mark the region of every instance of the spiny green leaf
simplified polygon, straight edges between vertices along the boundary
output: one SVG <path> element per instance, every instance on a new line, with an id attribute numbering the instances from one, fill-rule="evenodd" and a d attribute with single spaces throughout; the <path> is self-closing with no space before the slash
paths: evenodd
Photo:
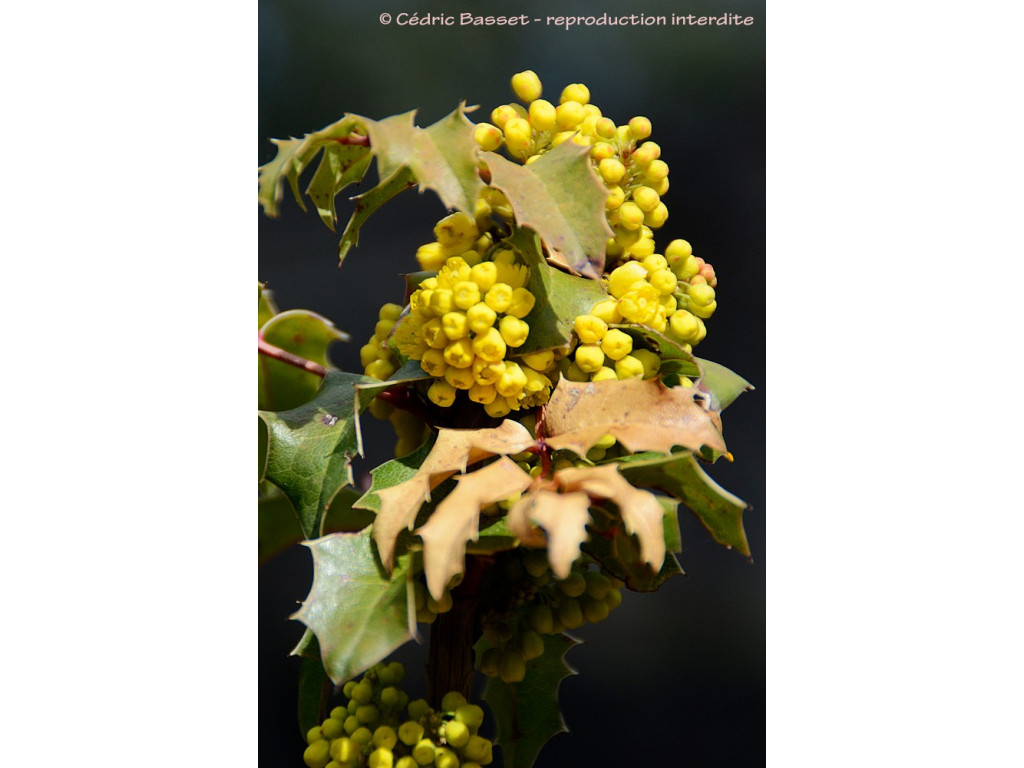
<path id="1" fill-rule="evenodd" d="M 500 678 L 490 678 L 483 695 L 495 715 L 498 731 L 495 743 L 501 746 L 504 768 L 529 768 L 533 766 L 543 745 L 556 735 L 568 731 L 557 702 L 558 688 L 562 680 L 577 673 L 565 662 L 565 654 L 580 642 L 567 634 L 544 636 L 545 651 L 543 655 L 526 663 L 526 675 L 521 682 L 512 684 L 503 682 Z"/>
<path id="2" fill-rule="evenodd" d="M 667 457 L 660 455 L 623 462 L 620 466 L 620 471 L 633 485 L 657 488 L 677 498 L 695 514 L 716 541 L 749 557 L 751 553 L 742 522 L 742 514 L 752 507 L 722 488 L 704 472 L 691 452 L 687 451 Z"/>
<path id="3" fill-rule="evenodd" d="M 384 658 L 413 637 L 406 574 L 410 566 L 410 556 L 397 558 L 392 578 L 388 577 L 381 567 L 373 548 L 369 528 L 357 533 L 335 533 L 307 543 L 313 555 L 314 581 L 309 595 L 293 618 L 302 621 L 316 636 L 325 670 L 335 684 L 340 685 Z"/>
<path id="4" fill-rule="evenodd" d="M 297 203 L 305 210 L 298 188 L 298 178 L 321 150 L 330 145 L 338 146 L 338 140 L 349 136 L 359 124 L 359 120 L 349 114 L 340 120 L 318 131 L 308 134 L 302 139 L 271 140 L 279 149 L 273 160 L 259 168 L 259 201 L 268 217 L 279 216 L 279 204 L 282 197 L 284 179 L 288 180 Z M 354 146 L 339 157 L 340 162 L 337 166 L 342 172 L 346 184 L 359 181 L 367 165 L 361 161 L 363 157 L 369 155 L 369 148 L 364 146 Z M 330 171 L 325 170 L 317 187 L 318 193 L 330 175 Z M 347 173 L 348 168 L 354 168 L 360 165 L 362 169 L 360 173 Z M 336 187 L 335 194 L 339 193 L 342 187 Z"/>
<path id="5" fill-rule="evenodd" d="M 343 261 L 349 250 L 358 244 L 360 228 L 375 211 L 399 193 L 415 185 L 415 180 L 411 171 L 403 169 L 395 176 L 356 198 L 356 206 L 343 234 L 338 247 L 338 254 L 339 264 Z"/>
<path id="6" fill-rule="evenodd" d="M 710 394 L 712 399 L 711 406 L 714 410 L 722 411 L 732 403 L 741 394 L 746 391 L 751 391 L 755 388 L 747 381 L 729 369 L 715 362 L 698 358 L 694 358 L 702 371 L 701 379 L 698 383 L 699 387 Z"/>
<path id="7" fill-rule="evenodd" d="M 542 155 L 534 162 L 522 166 L 492 152 L 481 153 L 481 158 L 490 169 L 492 186 L 501 190 L 509 200 L 519 226 L 534 229 L 548 249 L 549 257 L 553 262 L 598 281 L 604 268 L 606 242 L 613 234 L 607 223 L 605 204 L 608 191 L 598 178 L 589 160 L 589 148 L 566 141 Z"/>
<path id="8" fill-rule="evenodd" d="M 258 561 L 260 568 L 275 555 L 302 539 L 302 531 L 293 507 L 285 495 L 277 488 L 268 483 L 261 483 L 258 504 Z"/>
<path id="9" fill-rule="evenodd" d="M 692 354 L 684 349 L 680 343 L 673 340 L 663 334 L 641 325 L 625 324 L 614 324 L 610 327 L 620 329 L 636 339 L 641 339 L 659 355 L 661 362 L 659 371 L 661 375 L 674 374 L 695 378 L 701 376 L 701 370 Z"/>
<path id="10" fill-rule="evenodd" d="M 324 149 L 320 164 L 305 192 L 312 200 L 324 224 L 334 231 L 337 220 L 335 200 L 341 190 L 353 183 L 357 183 L 362 180 L 373 157 L 364 146 L 334 144 L 327 144 Z"/>
<path id="11" fill-rule="evenodd" d="M 664 509 L 663 526 L 666 550 L 670 552 L 678 553 L 682 551 L 681 538 L 681 533 L 678 518 L 678 506 L 679 502 L 673 498 L 668 498 L 659 496 L 658 501 Z"/>
<path id="12" fill-rule="evenodd" d="M 333 369 L 327 354 L 329 346 L 336 341 L 348 341 L 349 335 L 336 328 L 330 320 L 316 313 L 306 310 L 291 310 L 274 315 L 259 329 L 260 338 L 275 346 L 318 364 L 329 370 Z M 318 375 L 264 355 L 259 354 L 259 408 L 265 410 L 288 410 L 311 400 L 321 386 L 321 379 Z"/>
<path id="13" fill-rule="evenodd" d="M 258 413 L 267 425 L 269 437 L 265 477 L 281 489 L 296 509 L 306 539 L 319 535 L 321 520 L 329 502 L 343 485 L 352 485 L 350 461 L 361 449 L 357 417 L 369 404 L 377 393 L 390 385 L 368 377 L 332 371 L 327 374 L 317 395 L 309 402 L 291 410 L 276 412 L 262 410 Z"/>
<path id="14" fill-rule="evenodd" d="M 476 158 L 479 147 L 473 138 L 474 125 L 464 116 L 464 105 L 460 104 L 457 109 L 441 120 L 424 129 L 414 126 L 414 111 L 376 121 L 363 118 L 374 154 L 378 157 L 378 175 L 384 183 L 403 168 L 410 169 L 421 190 L 432 189 L 437 193 L 446 208 L 460 210 L 472 215 L 477 197 L 484 185 L 479 177 Z"/>
<path id="15" fill-rule="evenodd" d="M 531 329 L 524 345 L 516 350 L 516 354 L 527 354 L 568 344 L 573 332 L 573 325 L 576 315 L 589 313 L 595 304 L 608 298 L 598 281 L 571 275 L 548 264 L 542 256 L 538 236 L 530 230 L 518 229 L 505 243 L 519 254 L 529 267 L 530 275 L 526 287 L 537 299 L 532 310 L 524 319 Z"/>

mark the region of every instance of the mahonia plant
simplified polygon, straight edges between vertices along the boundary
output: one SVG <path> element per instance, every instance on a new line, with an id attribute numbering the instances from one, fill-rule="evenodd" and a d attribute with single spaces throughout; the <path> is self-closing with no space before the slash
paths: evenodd
<path id="1" fill-rule="evenodd" d="M 299 712 L 308 747 L 302 759 L 312 768 L 474 767 L 492 762 L 492 742 L 479 734 L 485 711 L 468 700 L 476 670 L 489 678 L 485 692 L 506 767 L 528 768 L 546 741 L 566 728 L 556 701 L 574 628 L 604 620 L 621 602 L 623 589 L 649 593 L 680 571 L 679 505 L 694 513 L 717 542 L 750 556 L 741 518 L 749 506 L 713 482 L 700 466 L 729 455 L 722 437 L 721 412 L 751 385 L 730 370 L 692 355 L 717 307 L 715 269 L 680 238 L 659 249 L 654 235 L 668 219 L 669 172 L 647 116 L 617 124 L 594 104 L 585 84 L 567 84 L 556 103 L 544 99 L 539 76 L 528 70 L 511 77 L 517 101 L 495 107 L 488 122 L 473 123 L 464 105 L 427 129 L 415 126 L 413 112 L 378 120 L 352 115 L 300 139 L 276 140 L 277 156 L 259 170 L 259 199 L 267 216 L 276 216 L 286 181 L 302 207 L 299 178 L 320 157 L 305 192 L 328 227 L 335 228 L 337 195 L 362 179 L 375 158 L 381 183 L 357 197 L 338 249 L 344 260 L 368 217 L 405 188 L 433 189 L 450 211 L 411 257 L 404 292 L 380 308 L 373 336 L 360 348 L 361 374 L 335 370 L 327 346 L 348 337 L 320 314 L 299 310 L 280 312 L 264 284 L 259 289 L 260 415 L 260 562 L 299 539 L 312 551 L 315 581 L 296 616 L 308 629 L 293 653 L 302 657 Z M 349 464 L 362 450 L 360 418 L 367 411 L 396 430 L 395 458 L 374 469 L 369 488 L 356 489 Z M 402 665 L 385 659 L 428 624 L 430 637 L 425 698 L 409 701 Z M 332 685 L 345 701 L 326 711 Z"/>

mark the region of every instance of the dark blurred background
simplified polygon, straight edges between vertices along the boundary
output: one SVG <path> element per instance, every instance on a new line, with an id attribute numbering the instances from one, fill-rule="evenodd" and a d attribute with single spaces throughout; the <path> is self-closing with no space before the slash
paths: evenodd
<path id="1" fill-rule="evenodd" d="M 258 164 L 275 155 L 268 138 L 304 135 L 352 112 L 376 119 L 415 108 L 422 127 L 446 115 L 462 99 L 482 107 L 474 118 L 485 121 L 492 108 L 513 98 L 508 78 L 525 68 L 537 71 L 553 103 L 566 83 L 584 82 L 604 114 L 621 123 L 640 113 L 650 118 L 670 171 L 669 222 L 655 235 L 660 248 L 676 237 L 685 237 L 719 274 L 718 308 L 696 353 L 740 372 L 759 389 L 742 396 L 724 415 L 725 437 L 736 460 L 707 468 L 719 483 L 755 507 L 745 518 L 754 562 L 716 545 L 691 514 L 681 514 L 684 549 L 679 558 L 685 572 L 654 594 L 625 593 L 623 605 L 604 622 L 574 632 L 586 642 L 571 651 L 567 660 L 580 673 L 562 683 L 559 696 L 571 733 L 557 735 L 541 753 L 537 767 L 630 765 L 745 766 L 763 761 L 765 742 L 765 396 L 765 137 L 765 23 L 763 2 L 604 4 L 524 0 L 514 4 L 437 2 L 428 6 L 342 0 L 260 0 Z M 322 313 L 354 337 L 351 344 L 337 346 L 332 355 L 338 367 L 358 371 L 358 347 L 371 336 L 380 304 L 402 299 L 401 273 L 415 268 L 414 249 L 433 239 L 432 226 L 445 212 L 434 195 L 405 192 L 369 221 L 342 269 L 336 267 L 337 240 L 312 211 L 303 214 L 288 196 L 276 221 L 259 214 L 259 279 L 268 283 L 281 309 L 306 308 Z M 309 590 L 313 568 L 307 550 L 297 546 L 261 569 L 259 580 L 259 750 L 264 766 L 300 767 L 303 744 L 296 723 L 297 659 L 287 657 L 303 626 L 287 619 Z M 382 12 L 459 13 L 465 10 L 478 14 L 591 15 L 624 13 L 718 15 L 726 12 L 754 16 L 754 26 L 696 27 L 489 28 L 383 26 L 377 19 Z M 357 477 L 389 457 L 393 442 L 390 430 L 367 419 L 367 458 L 356 466 Z M 415 680 L 425 659 L 425 648 L 409 644 L 399 653 Z M 352 207 L 340 199 L 338 213 L 343 227 Z"/>

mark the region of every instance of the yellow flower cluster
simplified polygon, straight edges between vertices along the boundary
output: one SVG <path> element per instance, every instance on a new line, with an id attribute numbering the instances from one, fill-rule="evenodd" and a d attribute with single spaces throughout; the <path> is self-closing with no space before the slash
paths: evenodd
<path id="1" fill-rule="evenodd" d="M 507 359 L 512 351 L 522 347 L 529 335 L 529 325 L 523 320 L 535 305 L 535 296 L 525 287 L 529 270 L 517 263 L 512 250 L 500 249 L 491 254 L 491 260 L 470 265 L 461 255 L 447 258 L 436 276 L 424 280 L 410 298 L 410 312 L 396 334 L 396 344 L 403 355 L 420 362 L 421 369 L 436 379 L 427 391 L 428 398 L 439 407 L 451 407 L 459 390 L 465 390 L 469 399 L 482 405 L 491 417 L 501 417 L 512 411 L 536 406 L 546 401 L 553 383 L 547 374 L 554 372 L 554 354 L 550 352 L 526 355 L 516 360 Z"/>
<path id="2" fill-rule="evenodd" d="M 513 75 L 512 86 L 517 96 L 526 106 L 515 103 L 502 105 L 491 111 L 491 123 L 479 123 L 474 130 L 474 137 L 483 150 L 494 151 L 504 144 L 513 157 L 527 164 L 551 148 L 569 140 L 590 148 L 591 162 L 608 189 L 607 218 L 616 235 L 607 242 L 608 256 L 645 257 L 655 252 L 652 231 L 665 223 L 669 213 L 661 198 L 668 191 L 668 165 L 660 158 L 661 148 L 647 138 L 653 133 L 650 119 L 638 115 L 623 125 L 617 125 L 590 101 L 590 90 L 583 84 L 570 84 L 563 89 L 557 106 L 542 98 L 543 84 L 532 70 Z"/>

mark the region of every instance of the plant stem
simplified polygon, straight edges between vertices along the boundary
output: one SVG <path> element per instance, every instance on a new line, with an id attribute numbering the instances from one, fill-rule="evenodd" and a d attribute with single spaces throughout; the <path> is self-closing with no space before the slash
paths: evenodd
<path id="1" fill-rule="evenodd" d="M 322 378 L 326 376 L 326 370 L 323 366 L 282 349 L 267 342 L 260 336 L 258 339 L 258 353 L 264 355 L 312 373 Z"/>
<path id="2" fill-rule="evenodd" d="M 469 556 L 466 563 L 466 572 L 462 582 L 452 590 L 453 606 L 447 613 L 439 614 L 430 629 L 427 672 L 428 682 L 428 700 L 435 709 L 439 711 L 442 697 L 450 691 L 457 691 L 470 700 L 475 670 L 473 643 L 479 632 L 477 609 L 481 579 L 486 566 L 485 559 Z"/>

